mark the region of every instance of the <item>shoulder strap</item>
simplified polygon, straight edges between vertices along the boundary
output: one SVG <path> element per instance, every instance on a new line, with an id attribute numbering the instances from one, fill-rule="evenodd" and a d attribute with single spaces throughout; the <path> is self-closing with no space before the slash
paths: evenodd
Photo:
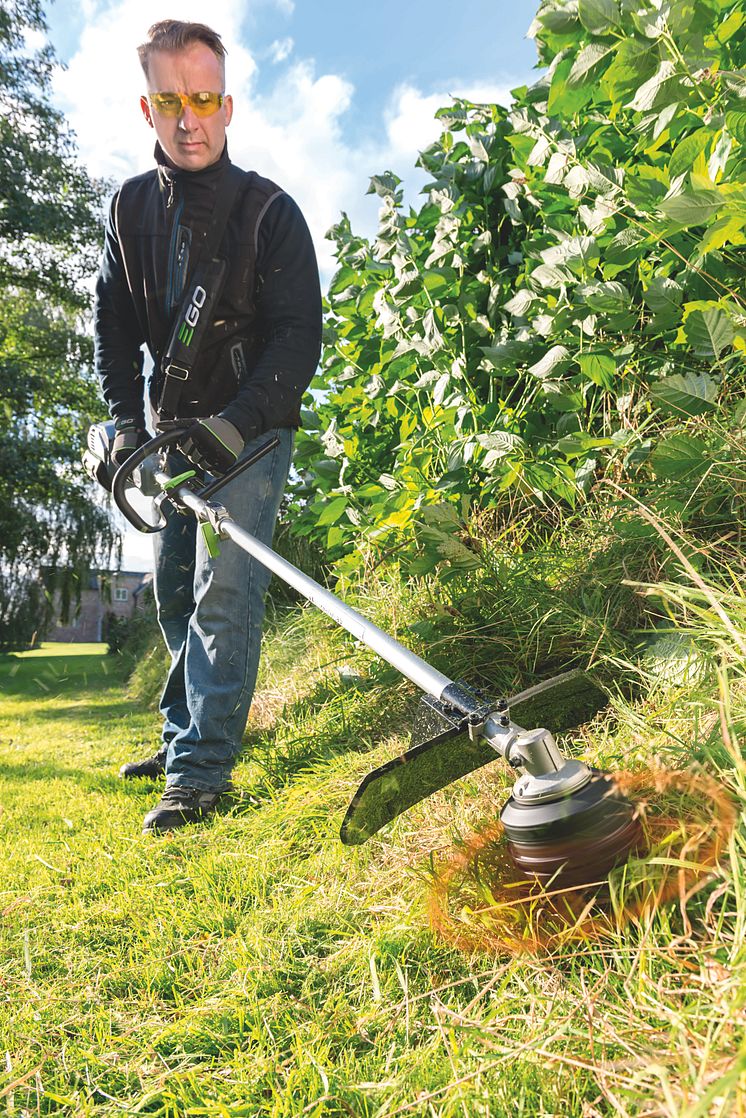
<path id="1" fill-rule="evenodd" d="M 214 206 L 209 226 L 199 247 L 189 283 L 174 321 L 163 361 L 163 382 L 157 407 L 162 418 L 177 418 L 181 397 L 195 365 L 205 332 L 210 323 L 222 289 L 227 269 L 227 262 L 216 259 L 235 200 L 246 174 L 230 163 L 221 176 L 217 189 Z"/>

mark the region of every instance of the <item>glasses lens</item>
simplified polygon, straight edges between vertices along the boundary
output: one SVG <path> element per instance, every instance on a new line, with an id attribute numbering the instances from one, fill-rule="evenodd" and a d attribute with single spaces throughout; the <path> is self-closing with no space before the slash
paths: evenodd
<path id="1" fill-rule="evenodd" d="M 155 93 L 150 95 L 150 102 L 157 112 L 164 116 L 171 117 L 179 116 L 182 110 L 182 102 L 179 94 L 169 93 Z"/>
<path id="2" fill-rule="evenodd" d="M 223 104 L 223 95 L 219 93 L 206 91 L 191 94 L 188 98 L 189 103 L 197 115 L 203 117 L 209 116 L 215 113 Z"/>

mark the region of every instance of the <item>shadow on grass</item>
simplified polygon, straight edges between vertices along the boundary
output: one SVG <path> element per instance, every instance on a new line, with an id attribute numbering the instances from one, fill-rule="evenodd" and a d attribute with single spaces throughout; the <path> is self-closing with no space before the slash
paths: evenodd
<path id="1" fill-rule="evenodd" d="M 107 773 L 59 765 L 52 762 L 26 762 L 15 764 L 0 762 L 0 784 L 4 781 L 21 783 L 36 782 L 48 782 L 57 780 L 72 781 L 89 792 L 124 792 L 128 794 L 148 793 L 159 787 L 161 782 L 144 779 L 129 782 L 118 777 L 118 765 L 107 764 Z"/>
<path id="2" fill-rule="evenodd" d="M 126 666 L 121 658 L 100 654 L 94 654 L 64 656 L 54 655 L 26 658 L 10 655 L 0 656 L 0 691 L 5 695 L 36 697 L 81 688 L 116 686 L 123 682 L 126 670 Z"/>
<path id="3" fill-rule="evenodd" d="M 43 722 L 55 722 L 73 718 L 78 724 L 101 723 L 115 721 L 134 713 L 142 713 L 142 707 L 137 703 L 127 698 L 112 701 L 106 697 L 97 700 L 92 697 L 70 702 L 57 701 L 58 695 L 45 694 L 41 696 L 28 696 L 29 702 L 39 698 L 39 704 L 33 712 L 34 721 Z"/>
<path id="4" fill-rule="evenodd" d="M 404 688 L 390 686 L 390 680 L 368 679 L 357 685 L 345 685 L 321 679 L 311 692 L 284 707 L 270 727 L 255 730 L 249 726 L 238 761 L 251 764 L 252 772 L 245 789 L 249 797 L 262 802 L 273 797 L 277 791 L 320 769 L 336 758 L 349 754 L 371 752 L 392 736 L 409 732 L 416 706 Z"/>

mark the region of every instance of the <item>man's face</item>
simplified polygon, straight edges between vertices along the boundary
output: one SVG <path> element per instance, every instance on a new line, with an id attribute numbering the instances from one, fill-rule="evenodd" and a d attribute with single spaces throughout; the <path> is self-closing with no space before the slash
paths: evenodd
<path id="1" fill-rule="evenodd" d="M 188 103 L 178 118 L 162 116 L 152 107 L 146 97 L 142 97 L 140 103 L 143 114 L 149 125 L 153 127 L 164 152 L 176 167 L 189 171 L 199 171 L 220 159 L 225 141 L 225 130 L 232 117 L 232 99 L 227 95 L 221 108 L 211 116 L 199 117 Z M 222 92 L 224 85 L 223 69 L 220 61 L 205 43 L 197 42 L 178 52 L 152 52 L 148 62 L 148 93 L 171 92 L 189 94 L 200 92 Z"/>

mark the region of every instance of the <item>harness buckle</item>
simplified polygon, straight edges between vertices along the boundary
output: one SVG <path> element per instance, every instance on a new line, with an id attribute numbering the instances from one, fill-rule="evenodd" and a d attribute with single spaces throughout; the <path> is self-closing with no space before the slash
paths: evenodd
<path id="1" fill-rule="evenodd" d="M 164 371 L 165 376 L 182 382 L 188 380 L 189 376 L 189 370 L 172 362 Z"/>

